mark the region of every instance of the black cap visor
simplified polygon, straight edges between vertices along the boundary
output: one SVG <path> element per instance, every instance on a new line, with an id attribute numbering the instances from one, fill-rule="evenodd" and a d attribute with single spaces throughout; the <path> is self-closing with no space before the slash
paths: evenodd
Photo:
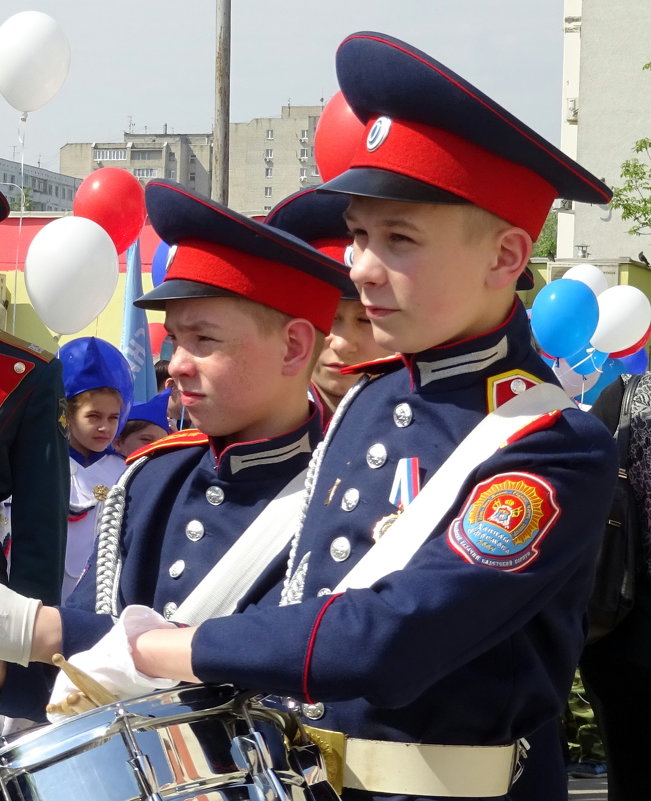
<path id="1" fill-rule="evenodd" d="M 348 170 L 328 182 L 317 187 L 317 191 L 337 192 L 346 194 L 370 197 L 388 200 L 421 203 L 456 204 L 468 204 L 470 201 L 447 191 L 410 177 L 378 168 L 356 167 Z"/>
<path id="2" fill-rule="evenodd" d="M 216 286 L 183 279 L 171 279 L 163 282 L 152 290 L 134 301 L 135 307 L 152 310 L 165 310 L 167 301 L 180 299 L 218 297 L 242 297 L 236 293 Z"/>

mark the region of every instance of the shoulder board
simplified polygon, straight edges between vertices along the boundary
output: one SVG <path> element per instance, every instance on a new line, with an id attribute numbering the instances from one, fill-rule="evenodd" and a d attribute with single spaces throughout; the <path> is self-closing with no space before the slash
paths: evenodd
<path id="1" fill-rule="evenodd" d="M 196 429 L 185 429 L 182 431 L 174 433 L 136 450 L 126 458 L 126 463 L 130 464 L 142 456 L 147 455 L 155 455 L 175 449 L 193 446 L 206 445 L 210 442 L 208 436 L 202 432 Z"/>
<path id="2" fill-rule="evenodd" d="M 390 356 L 371 361 L 349 366 L 344 368 L 340 371 L 342 375 L 363 374 L 367 374 L 378 375 L 392 372 L 404 366 L 403 356 L 399 354 L 395 354 Z"/>
<path id="3" fill-rule="evenodd" d="M 5 331 L 0 331 L 0 343 L 4 343 L 46 363 L 50 362 L 55 358 L 55 354 L 50 353 L 36 344 L 27 342 L 12 335 Z"/>
<path id="4" fill-rule="evenodd" d="M 487 402 L 487 409 L 489 413 L 493 411 L 512 398 L 516 395 L 538 384 L 543 383 L 542 379 L 525 371 L 517 370 L 513 370 L 488 377 L 486 382 Z"/>

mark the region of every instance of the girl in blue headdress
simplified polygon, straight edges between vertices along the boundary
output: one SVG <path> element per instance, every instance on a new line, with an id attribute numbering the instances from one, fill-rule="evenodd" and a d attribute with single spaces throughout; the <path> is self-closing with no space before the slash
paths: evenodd
<path id="1" fill-rule="evenodd" d="M 124 459 L 112 449 L 112 442 L 126 421 L 133 399 L 133 378 L 128 362 L 113 345 L 96 337 L 82 337 L 66 343 L 60 350 L 59 357 L 63 364 L 63 378 L 68 407 L 69 444 L 71 484 L 64 580 L 62 587 L 62 604 L 74 588 L 83 571 L 93 546 L 97 518 L 110 487 L 116 482 L 124 468 Z"/>

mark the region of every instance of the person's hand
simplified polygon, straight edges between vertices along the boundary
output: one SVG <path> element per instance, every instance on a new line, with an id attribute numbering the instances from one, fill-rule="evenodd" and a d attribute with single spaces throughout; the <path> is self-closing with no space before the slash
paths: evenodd
<path id="1" fill-rule="evenodd" d="M 34 624 L 37 612 L 41 606 L 41 601 L 23 596 L 3 585 L 0 585 L 0 660 L 27 666 L 30 661 Z"/>

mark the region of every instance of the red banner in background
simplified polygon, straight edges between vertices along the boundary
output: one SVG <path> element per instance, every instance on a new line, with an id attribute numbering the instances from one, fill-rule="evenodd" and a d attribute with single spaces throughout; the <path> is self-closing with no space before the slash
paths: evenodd
<path id="1" fill-rule="evenodd" d="M 17 267 L 20 271 L 24 270 L 25 257 L 30 244 L 36 234 L 46 225 L 58 217 L 23 217 L 22 225 L 19 217 L 11 216 L 0 225 L 0 272 L 11 272 Z M 150 272 L 153 256 L 161 240 L 147 220 L 140 234 L 141 261 L 143 273 Z M 126 252 L 119 256 L 119 268 L 120 274 L 126 272 Z"/>

